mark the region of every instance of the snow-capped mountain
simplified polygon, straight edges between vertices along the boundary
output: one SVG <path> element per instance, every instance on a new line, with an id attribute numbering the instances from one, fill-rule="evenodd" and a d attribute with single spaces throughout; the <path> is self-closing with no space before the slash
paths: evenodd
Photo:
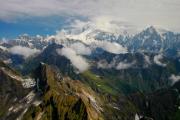
<path id="1" fill-rule="evenodd" d="M 64 29 L 60 31 L 55 35 L 45 37 L 37 35 L 38 36 L 33 37 L 26 35 L 28 34 L 20 35 L 17 39 L 8 41 L 8 46 L 7 43 L 1 44 L 2 47 L 7 47 L 16 46 L 18 45 L 27 47 L 32 48 L 41 49 L 41 50 L 50 44 L 54 42 L 65 45 L 70 45 L 77 42 L 80 42 L 87 45 L 91 45 L 92 47 L 92 43 L 97 43 L 97 41 L 105 41 L 110 42 L 117 43 L 122 46 L 127 48 L 129 52 L 142 52 L 161 53 L 165 53 L 169 55 L 173 54 L 177 54 L 180 50 L 179 45 L 180 47 L 180 34 L 169 31 L 162 29 L 156 28 L 152 26 L 145 29 L 141 31 L 138 30 L 133 27 L 129 27 L 125 28 L 127 26 L 117 26 L 120 27 L 117 32 L 112 30 L 112 32 L 107 31 L 106 29 L 102 29 L 93 24 L 89 23 L 86 24 L 80 27 L 73 27 Z"/>
<path id="2" fill-rule="evenodd" d="M 152 26 L 148 28 L 144 30 L 138 34 L 136 35 L 129 41 L 131 43 L 128 46 L 128 48 L 134 51 L 139 51 L 154 52 L 166 52 L 166 50 L 170 49 L 174 49 L 178 51 L 179 48 L 174 46 L 178 45 L 178 46 L 180 45 L 179 42 L 180 40 L 178 36 L 180 35 L 169 31 L 164 32 L 160 31 Z"/>
<path id="3" fill-rule="evenodd" d="M 108 32 L 106 31 L 100 30 L 95 27 L 86 26 L 81 29 L 73 29 L 73 31 L 64 30 L 59 32 L 54 38 L 55 39 L 58 41 L 66 40 L 64 41 L 67 42 L 67 39 L 73 41 L 79 41 L 87 44 L 87 43 L 91 42 L 95 40 L 98 41 L 102 41 L 115 42 L 127 48 L 131 52 L 140 52 L 138 51 L 145 52 L 149 52 L 158 53 L 174 51 L 177 52 L 179 51 L 180 39 L 180 34 L 169 31 L 162 29 L 156 28 L 152 26 L 149 27 L 145 29 L 140 32 L 138 31 L 134 34 L 127 33 L 124 29 L 124 33 L 126 32 L 126 34 L 124 34 L 123 35 L 121 31 L 119 34 L 115 33 Z"/>
<path id="4" fill-rule="evenodd" d="M 46 41 L 46 37 L 38 35 L 34 36 L 31 36 L 27 34 L 23 34 L 21 35 L 20 35 L 15 39 L 12 40 L 12 39 L 4 41 L 1 43 L 1 46 L 3 46 L 7 48 L 9 48 L 13 46 L 21 46 L 30 48 L 34 49 L 32 48 L 40 49 L 44 49 L 42 48 L 46 46 L 52 41 Z"/>
<path id="5" fill-rule="evenodd" d="M 148 28 L 139 33 L 130 39 L 129 42 L 130 42 L 128 47 L 129 47 L 130 50 L 135 51 L 139 51 L 139 50 L 151 52 L 159 52 L 161 49 L 163 44 L 162 43 L 162 39 L 160 35 L 156 30 L 155 28 L 151 26 L 151 27 Z"/>

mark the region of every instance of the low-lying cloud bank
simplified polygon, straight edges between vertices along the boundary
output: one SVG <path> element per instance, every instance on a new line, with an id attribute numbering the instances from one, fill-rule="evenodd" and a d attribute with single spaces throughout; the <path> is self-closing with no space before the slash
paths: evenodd
<path id="1" fill-rule="evenodd" d="M 100 60 L 97 64 L 97 66 L 98 68 L 107 69 L 113 68 L 117 70 L 122 70 L 127 69 L 133 66 L 136 62 L 134 61 L 127 63 L 129 62 L 120 61 L 122 62 L 117 62 L 116 59 L 114 59 L 109 63 L 105 60 Z"/>
<path id="2" fill-rule="evenodd" d="M 130 63 L 122 62 L 119 63 L 116 68 L 118 70 L 128 69 L 129 68 L 135 64 L 135 61 L 134 61 Z"/>
<path id="3" fill-rule="evenodd" d="M 0 46 L 0 50 L 1 48 L 4 52 L 5 50 L 6 52 L 7 48 L 3 46 Z"/>
<path id="4" fill-rule="evenodd" d="M 147 64 L 151 64 L 151 61 L 149 56 L 145 55 L 144 54 L 144 58 L 147 63 Z"/>
<path id="5" fill-rule="evenodd" d="M 166 67 L 167 64 L 161 62 L 162 58 L 163 60 L 163 55 L 161 54 L 154 56 L 154 62 L 158 65 L 164 67 Z"/>
<path id="6" fill-rule="evenodd" d="M 65 47 L 61 49 L 57 49 L 57 53 L 60 55 L 63 55 L 64 56 L 71 61 L 72 65 L 80 71 L 78 72 L 83 72 L 89 68 L 89 65 L 87 61 L 81 56 L 76 53 L 76 51 L 71 48 Z"/>
<path id="7" fill-rule="evenodd" d="M 21 55 L 25 58 L 27 58 L 35 54 L 41 53 L 39 52 L 41 51 L 37 49 L 33 49 L 26 47 L 19 46 L 15 46 L 10 48 L 9 47 L 8 51 L 13 54 Z"/>
<path id="8" fill-rule="evenodd" d="M 110 63 L 109 63 L 105 60 L 100 60 L 97 64 L 98 69 L 99 68 L 106 69 L 114 68 L 115 66 L 115 62 L 113 61 Z"/>
<path id="9" fill-rule="evenodd" d="M 172 84 L 176 83 L 177 82 L 180 80 L 180 76 L 177 76 L 173 74 L 168 78 L 171 80 L 172 80 Z"/>
<path id="10" fill-rule="evenodd" d="M 124 47 L 119 44 L 114 42 L 102 41 L 95 41 L 94 44 L 96 44 L 97 47 L 101 48 L 106 51 L 114 54 L 124 54 L 128 52 L 127 48 Z"/>
<path id="11" fill-rule="evenodd" d="M 75 44 L 71 44 L 70 47 L 71 48 L 76 51 L 77 54 L 82 55 L 90 55 L 91 53 L 91 49 L 83 44 L 81 43 L 73 43 Z"/>

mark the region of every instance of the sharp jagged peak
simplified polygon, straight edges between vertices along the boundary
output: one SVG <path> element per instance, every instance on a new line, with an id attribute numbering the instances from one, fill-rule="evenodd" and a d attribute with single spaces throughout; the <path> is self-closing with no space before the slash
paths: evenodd
<path id="1" fill-rule="evenodd" d="M 141 33 L 152 34 L 156 33 L 157 35 L 158 31 L 157 33 L 157 28 L 154 27 L 154 26 L 150 26 L 148 27 L 141 32 Z"/>
<path id="2" fill-rule="evenodd" d="M 141 32 L 145 32 L 149 34 L 158 34 L 162 36 L 162 35 L 166 33 L 170 32 L 174 33 L 172 31 L 159 27 L 157 27 L 152 25 L 147 27 Z"/>
<path id="3" fill-rule="evenodd" d="M 155 32 L 156 30 L 157 29 L 153 26 L 151 26 L 146 29 L 150 32 Z"/>

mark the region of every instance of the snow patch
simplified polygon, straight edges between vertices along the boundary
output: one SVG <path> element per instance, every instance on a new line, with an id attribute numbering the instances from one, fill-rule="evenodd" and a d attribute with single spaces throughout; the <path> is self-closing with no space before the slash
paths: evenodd
<path id="1" fill-rule="evenodd" d="M 94 97 L 88 93 L 83 90 L 82 93 L 83 91 L 83 95 L 85 95 L 88 99 L 91 105 L 98 111 L 102 111 L 102 109 L 97 103 Z"/>
<path id="2" fill-rule="evenodd" d="M 140 120 L 140 118 L 136 112 L 135 116 L 135 120 Z"/>
<path id="3" fill-rule="evenodd" d="M 35 86 L 36 84 L 35 80 L 31 78 L 27 78 L 22 80 L 22 84 L 24 88 L 31 88 Z"/>

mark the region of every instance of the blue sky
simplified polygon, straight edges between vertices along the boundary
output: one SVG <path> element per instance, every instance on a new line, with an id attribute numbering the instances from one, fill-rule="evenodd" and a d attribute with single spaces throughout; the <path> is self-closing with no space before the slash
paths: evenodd
<path id="1" fill-rule="evenodd" d="M 65 18 L 63 17 L 51 16 L 49 17 L 34 17 L 27 19 L 23 19 L 11 22 L 8 22 L 0 20 L 0 38 L 14 38 L 21 34 L 28 33 L 26 34 L 33 35 L 38 35 L 36 34 L 43 35 L 50 35 L 55 34 L 57 30 L 61 29 L 63 27 L 67 24 L 68 24 Z"/>
<path id="2" fill-rule="evenodd" d="M 101 18 L 107 18 L 113 20 L 126 22 L 134 24 L 138 26 L 142 26 L 146 27 L 151 25 L 167 29 L 174 31 L 180 31 L 180 13 L 179 15 L 180 7 L 180 0 L 27 0 L 0 0 L 0 38 L 5 37 L 11 38 L 15 37 L 20 34 L 27 33 L 31 35 L 35 35 L 38 34 L 43 35 L 50 34 L 54 34 L 56 30 L 60 29 L 64 26 L 68 25 L 72 19 L 87 18 L 92 21 L 98 17 Z M 101 21 L 106 21 L 105 19 Z"/>

